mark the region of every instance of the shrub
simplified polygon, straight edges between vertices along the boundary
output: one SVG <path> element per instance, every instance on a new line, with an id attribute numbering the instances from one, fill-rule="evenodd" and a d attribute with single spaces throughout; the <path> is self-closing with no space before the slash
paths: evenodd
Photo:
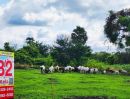
<path id="1" fill-rule="evenodd" d="M 26 64 L 27 64 L 31 65 L 33 60 L 32 59 L 32 58 L 25 54 L 20 52 L 16 52 L 15 55 L 15 63 Z"/>
<path id="2" fill-rule="evenodd" d="M 45 58 L 34 58 L 33 60 L 33 64 L 36 65 L 42 65 L 49 66 L 53 65 L 53 60 L 51 56 L 49 56 Z"/>
<path id="3" fill-rule="evenodd" d="M 41 65 L 45 64 L 44 58 L 34 58 L 33 60 L 33 64 L 36 65 Z"/>
<path id="4" fill-rule="evenodd" d="M 105 69 L 108 68 L 108 65 L 102 62 L 100 62 L 96 60 L 92 59 L 88 59 L 88 60 L 85 65 L 85 66 L 89 67 L 93 67 L 101 69 Z"/>

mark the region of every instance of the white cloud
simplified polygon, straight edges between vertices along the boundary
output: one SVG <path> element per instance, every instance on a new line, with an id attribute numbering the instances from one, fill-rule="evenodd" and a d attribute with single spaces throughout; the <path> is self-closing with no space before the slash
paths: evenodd
<path id="1" fill-rule="evenodd" d="M 60 23 L 65 24 L 63 23 L 68 23 L 68 26 L 72 25 L 70 24 L 85 26 L 86 24 L 86 19 L 81 16 L 80 14 L 76 13 L 72 13 L 57 9 L 53 7 L 52 7 L 48 9 L 46 9 L 38 13 L 33 12 L 29 12 L 25 13 L 24 17 L 22 18 L 26 21 L 29 22 L 34 23 L 38 21 L 40 21 L 47 22 L 49 26 L 50 25 L 54 25 L 58 23 L 58 24 Z"/>
<path id="2" fill-rule="evenodd" d="M 41 21 L 45 22 L 43 21 L 47 22 L 51 23 L 51 24 L 56 22 L 60 20 L 60 13 L 58 13 L 58 12 L 55 8 L 51 7 L 52 8 L 44 10 L 41 12 L 37 13 L 33 12 L 29 12 L 25 13 L 24 17 L 23 18 L 24 20 L 30 22 L 35 23 L 37 21 Z"/>
<path id="3" fill-rule="evenodd" d="M 98 52 L 102 50 L 103 51 L 109 51 L 109 52 L 117 50 L 116 49 L 116 47 L 108 41 L 103 33 L 103 28 L 104 22 L 99 20 L 95 21 L 95 20 L 91 21 L 90 20 L 89 26 L 86 28 L 88 36 L 88 42 L 87 40 L 88 43 L 87 44 L 92 47 L 92 48 L 94 51 L 98 51 Z"/>
<path id="4" fill-rule="evenodd" d="M 9 0 L 11 1 L 4 6 L 5 7 L 0 7 L 0 22 L 1 20 L 0 27 L 0 35 L 1 33 L 0 39 L 1 39 L 0 43 L 0 47 L 4 46 L 2 45 L 5 41 L 16 42 L 20 47 L 24 42 L 25 38 L 28 36 L 32 36 L 37 40 L 38 40 L 52 44 L 52 42 L 56 39 L 57 35 L 61 34 L 65 34 L 70 35 L 70 34 L 74 28 L 78 25 L 83 27 L 86 29 L 88 37 L 88 44 L 96 51 L 103 50 L 103 51 L 107 49 L 108 47 L 106 46 L 110 45 L 113 52 L 115 48 L 112 44 L 106 43 L 104 46 L 104 42 L 106 39 L 103 33 L 103 27 L 105 23 L 104 23 L 108 13 L 108 10 L 120 10 L 124 8 L 130 7 L 129 2 L 130 4 L 130 0 L 123 0 L 125 1 L 119 0 L 77 0 L 78 2 L 76 7 L 70 5 L 67 6 L 67 1 L 69 5 L 69 2 L 69 0 L 64 0 L 64 3 L 62 8 L 61 7 L 57 7 L 56 3 L 63 3 L 59 0 Z M 79 11 L 84 11 L 80 13 L 77 11 L 79 8 Z M 73 11 L 69 10 L 69 8 L 73 9 Z"/>
<path id="5" fill-rule="evenodd" d="M 41 38 L 38 37 L 39 33 L 39 30 L 45 30 L 43 29 L 48 30 L 48 28 L 46 27 L 42 28 L 44 27 L 39 27 L 25 26 L 27 27 L 23 26 L 20 27 L 14 26 L 11 27 L 8 27 L 3 29 L 3 30 L 0 31 L 1 36 L 0 37 L 1 41 L 0 39 L 0 45 L 1 43 L 0 47 L 3 47 L 4 42 L 12 42 L 10 43 L 19 45 L 16 47 L 20 48 L 25 42 L 26 37 L 30 36 L 39 41 L 44 42 L 47 44 L 53 43 L 52 42 L 52 40 L 47 37 L 49 35 L 47 34 Z M 47 31 L 47 33 L 49 32 L 51 31 Z M 45 31 L 43 31 L 44 34 Z"/>
<path id="6" fill-rule="evenodd" d="M 0 8 L 0 16 L 2 16 L 4 12 L 3 8 L 1 6 Z"/>

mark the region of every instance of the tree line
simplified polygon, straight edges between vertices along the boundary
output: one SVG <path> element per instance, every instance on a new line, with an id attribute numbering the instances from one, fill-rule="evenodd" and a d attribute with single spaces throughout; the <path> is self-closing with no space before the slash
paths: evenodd
<path id="1" fill-rule="evenodd" d="M 76 65 L 74 66 L 83 65 L 85 61 L 86 63 L 87 58 L 90 57 L 92 51 L 90 47 L 86 45 L 88 44 L 86 42 L 88 38 L 87 35 L 87 33 L 83 27 L 77 26 L 72 32 L 70 37 L 66 35 L 60 34 L 62 35 L 57 36 L 57 38 L 54 45 L 51 46 L 35 40 L 33 37 L 27 37 L 24 46 L 21 48 L 16 50 L 14 46 L 10 46 L 10 44 L 9 42 L 5 42 L 4 45 L 4 50 L 7 51 L 11 51 L 15 52 L 15 63 L 21 64 L 38 65 L 43 65 L 41 64 L 50 65 L 59 65 L 63 66 L 70 65 Z"/>

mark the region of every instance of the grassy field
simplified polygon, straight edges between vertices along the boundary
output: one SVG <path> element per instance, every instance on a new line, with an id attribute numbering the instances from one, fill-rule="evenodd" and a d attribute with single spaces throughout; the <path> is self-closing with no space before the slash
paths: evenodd
<path id="1" fill-rule="evenodd" d="M 130 76 L 116 75 L 112 75 L 94 74 L 88 74 L 70 73 L 62 73 L 44 74 L 40 74 L 40 71 L 38 70 L 22 70 L 16 69 L 15 72 L 15 99 L 62 99 L 63 97 L 78 96 L 105 96 L 111 98 L 117 97 L 115 98 L 118 99 L 130 99 Z"/>

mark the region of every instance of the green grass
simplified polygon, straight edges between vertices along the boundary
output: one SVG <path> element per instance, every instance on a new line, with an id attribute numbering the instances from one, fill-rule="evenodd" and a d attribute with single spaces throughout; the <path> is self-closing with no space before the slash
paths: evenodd
<path id="1" fill-rule="evenodd" d="M 15 72 L 15 99 L 62 99 L 62 97 L 77 96 L 102 96 L 115 97 L 115 95 L 117 99 L 130 99 L 130 76 L 116 75 L 112 75 L 94 74 L 88 74 L 70 73 L 62 73 L 44 74 L 40 74 L 40 71 L 38 70 L 20 70 L 16 69 Z"/>

